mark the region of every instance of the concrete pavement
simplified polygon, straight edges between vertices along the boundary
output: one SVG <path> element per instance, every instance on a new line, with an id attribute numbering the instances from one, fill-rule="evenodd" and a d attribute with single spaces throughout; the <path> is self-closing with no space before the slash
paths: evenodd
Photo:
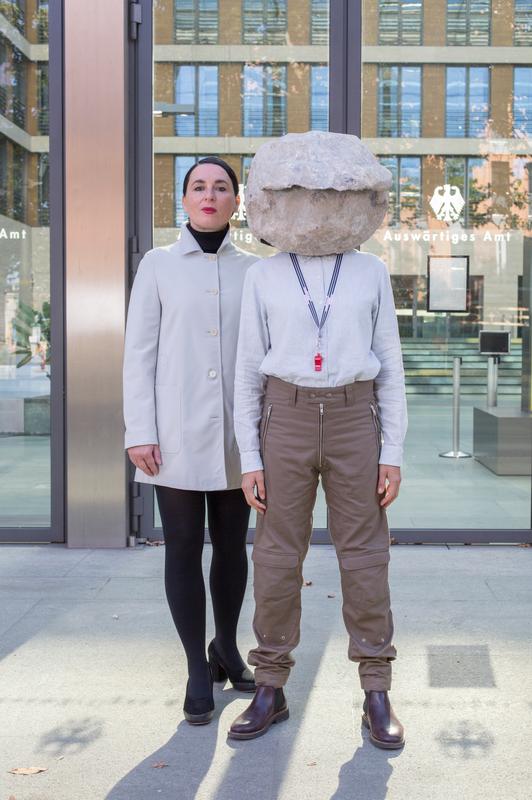
<path id="1" fill-rule="evenodd" d="M 313 583 L 304 589 L 302 641 L 296 652 L 297 663 L 287 690 L 291 718 L 251 743 L 226 740 L 227 727 L 250 699 L 229 689 L 215 689 L 216 717 L 210 725 L 194 729 L 183 721 L 184 661 L 166 604 L 162 578 L 164 548 L 146 547 L 133 550 L 70 550 L 54 545 L 3 545 L 0 549 L 0 800 L 224 800 L 529 800 L 532 796 L 532 774 L 529 735 L 532 706 L 532 611 L 531 548 L 515 546 L 393 546 L 390 570 L 397 650 L 391 700 L 407 732 L 404 751 L 384 751 L 373 748 L 360 724 L 361 692 L 355 666 L 347 661 L 336 556 L 331 546 L 313 546 L 306 561 L 305 577 Z M 249 585 L 240 628 L 243 654 L 255 643 L 250 629 L 253 607 Z M 47 771 L 33 775 L 11 775 L 11 767 L 45 767 Z"/>

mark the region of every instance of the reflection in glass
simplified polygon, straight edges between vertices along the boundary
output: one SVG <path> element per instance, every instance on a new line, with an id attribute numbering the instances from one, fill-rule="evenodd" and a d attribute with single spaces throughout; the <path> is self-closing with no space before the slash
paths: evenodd
<path id="1" fill-rule="evenodd" d="M 490 0 L 447 0 L 447 45 L 490 45 L 490 26 L 491 4 Z"/>
<path id="2" fill-rule="evenodd" d="M 32 46 L 48 42 L 48 2 L 29 3 L 0 1 L 0 19 L 3 31 L 0 35 L 0 113 L 5 121 L 0 138 L 0 281 L 2 289 L 2 303 L 0 307 L 0 436 L 2 440 L 2 481 L 0 485 L 0 526 L 7 527 L 49 526 L 50 522 L 50 390 L 51 383 L 49 221 L 48 86 L 48 61 L 34 60 Z"/>
<path id="3" fill-rule="evenodd" d="M 387 66 L 379 66 L 378 81 L 378 104 L 379 136 L 390 137 L 408 136 L 415 137 L 420 136 L 421 116 L 421 68 L 417 66 Z"/>
<path id="4" fill-rule="evenodd" d="M 386 45 L 421 45 L 422 17 L 422 5 L 421 0 L 379 0 L 379 44 Z"/>
<path id="5" fill-rule="evenodd" d="M 485 136 L 489 113 L 489 67 L 484 67 L 448 66 L 446 72 L 446 135 L 451 137 L 460 136 L 474 137 Z"/>
<path id="6" fill-rule="evenodd" d="M 311 65 L 311 110 L 310 129 L 317 130 L 328 131 L 329 93 L 329 66 Z"/>
<path id="7" fill-rule="evenodd" d="M 329 0 L 301 0 L 290 5 L 289 0 L 226 0 L 223 4 L 208 0 L 154 0 L 154 157 L 153 161 L 154 183 L 153 245 L 157 246 L 171 244 L 179 234 L 179 228 L 186 218 L 182 208 L 182 181 L 188 169 L 205 155 L 214 154 L 223 157 L 237 173 L 241 187 L 241 203 L 231 225 L 233 241 L 237 246 L 260 257 L 271 255 L 275 251 L 254 238 L 247 225 L 244 187 L 255 150 L 262 139 L 310 129 L 328 130 L 328 85 Z M 326 526 L 326 513 L 321 488 L 313 523 L 318 527 Z M 41 180 L 46 181 L 45 164 Z"/>
<path id="8" fill-rule="evenodd" d="M 175 43 L 215 44 L 218 40 L 218 0 L 175 0 Z"/>
<path id="9" fill-rule="evenodd" d="M 218 67 L 209 65 L 190 65 L 180 64 L 175 67 L 176 74 L 175 81 L 175 100 L 176 106 L 175 133 L 179 136 L 216 136 L 218 132 Z"/>
<path id="10" fill-rule="evenodd" d="M 520 137 L 532 136 L 532 67 L 516 67 L 514 69 L 514 98 L 513 107 L 514 129 L 514 135 Z"/>
<path id="11" fill-rule="evenodd" d="M 286 65 L 262 65 L 245 64 L 243 74 L 243 136 L 280 136 L 286 134 Z"/>
<path id="12" fill-rule="evenodd" d="M 243 42 L 251 44 L 285 44 L 287 28 L 287 0 L 243 0 Z"/>
<path id="13" fill-rule="evenodd" d="M 515 0 L 514 38 L 514 46 L 532 46 L 532 9 L 530 0 Z"/>
<path id="14" fill-rule="evenodd" d="M 402 344 L 410 419 L 401 493 L 388 514 L 392 526 L 411 528 L 529 528 L 531 499 L 530 393 L 531 365 L 526 343 L 530 327 L 532 250 L 532 158 L 527 142 L 531 135 L 532 103 L 532 68 L 522 64 L 522 49 L 530 20 L 530 3 L 508 3 L 503 14 L 492 3 L 461 0 L 447 3 L 447 53 L 439 15 L 440 3 L 424 2 L 420 49 L 416 53 L 424 121 L 415 141 L 404 139 L 404 71 L 412 68 L 413 51 L 397 52 L 394 65 L 385 63 L 392 40 L 397 44 L 401 25 L 401 4 L 380 2 L 379 26 L 373 16 L 376 3 L 363 5 L 364 43 L 369 45 L 363 75 L 363 134 L 375 143 L 380 160 L 393 174 L 389 211 L 379 231 L 361 248 L 381 256 L 391 273 Z M 468 256 L 469 260 L 468 309 L 463 314 L 427 311 L 427 261 L 430 256 Z M 512 350 L 499 363 L 498 404 L 494 411 L 487 408 L 487 356 L 479 354 L 479 335 L 482 330 L 510 332 Z M 454 356 L 461 356 L 461 449 L 473 453 L 473 459 L 447 463 L 438 456 L 451 444 L 452 364 Z M 492 58 L 489 41 L 497 45 Z M 379 61 L 379 44 L 386 43 Z M 483 52 L 470 49 L 481 44 Z"/>

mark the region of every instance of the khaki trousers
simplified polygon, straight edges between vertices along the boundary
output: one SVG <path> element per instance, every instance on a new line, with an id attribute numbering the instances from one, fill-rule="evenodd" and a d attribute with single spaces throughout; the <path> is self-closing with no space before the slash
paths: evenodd
<path id="1" fill-rule="evenodd" d="M 258 685 L 283 687 L 295 662 L 291 652 L 300 641 L 302 567 L 312 533 L 312 514 L 320 474 L 329 512 L 329 528 L 339 561 L 343 600 L 343 616 L 349 637 L 348 658 L 358 663 L 361 686 L 366 690 L 388 690 L 391 685 L 391 661 L 396 658 L 396 649 L 392 644 L 393 624 L 388 585 L 389 532 L 385 510 L 379 504 L 377 489 L 381 431 L 372 381 L 362 381 L 340 387 L 328 388 L 300 387 L 269 376 L 267 384 L 260 434 L 264 466 L 267 510 L 264 515 L 258 514 L 255 540 L 253 549 L 255 612 L 253 625 L 258 644 L 249 654 L 249 663 L 255 666 L 255 680 Z"/>

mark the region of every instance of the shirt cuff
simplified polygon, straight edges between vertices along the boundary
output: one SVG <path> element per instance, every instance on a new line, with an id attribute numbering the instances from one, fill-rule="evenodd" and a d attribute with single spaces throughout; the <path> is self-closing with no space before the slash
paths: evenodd
<path id="1" fill-rule="evenodd" d="M 240 454 L 241 466 L 241 470 L 242 474 L 249 472 L 251 472 L 263 470 L 263 465 L 259 450 L 255 451 L 246 451 Z"/>
<path id="2" fill-rule="evenodd" d="M 379 460 L 379 463 L 393 466 L 402 467 L 403 452 L 403 448 L 400 446 L 383 444 Z"/>
<path id="3" fill-rule="evenodd" d="M 150 444 L 154 445 L 158 445 L 158 437 L 156 432 L 149 431 L 138 433 L 130 433 L 126 432 L 124 440 L 124 447 L 126 450 L 132 447 Z"/>

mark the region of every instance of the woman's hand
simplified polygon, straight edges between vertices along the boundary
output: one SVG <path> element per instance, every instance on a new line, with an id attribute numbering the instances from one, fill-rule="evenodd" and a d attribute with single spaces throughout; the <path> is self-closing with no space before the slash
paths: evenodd
<path id="1" fill-rule="evenodd" d="M 149 444 L 131 447 L 127 450 L 129 457 L 133 464 L 149 476 L 156 476 L 159 471 L 159 467 L 162 463 L 161 453 L 158 445 Z"/>
<path id="2" fill-rule="evenodd" d="M 389 506 L 398 496 L 401 479 L 400 467 L 389 465 L 379 464 L 379 476 L 377 489 L 377 493 L 384 496 L 380 501 L 380 506 L 385 507 Z"/>
<path id="3" fill-rule="evenodd" d="M 264 478 L 264 470 L 243 473 L 242 488 L 247 502 L 250 507 L 256 509 L 259 513 L 264 514 L 266 507 L 265 502 L 259 502 L 266 500 Z M 257 488 L 258 500 L 255 494 L 255 485 Z"/>

